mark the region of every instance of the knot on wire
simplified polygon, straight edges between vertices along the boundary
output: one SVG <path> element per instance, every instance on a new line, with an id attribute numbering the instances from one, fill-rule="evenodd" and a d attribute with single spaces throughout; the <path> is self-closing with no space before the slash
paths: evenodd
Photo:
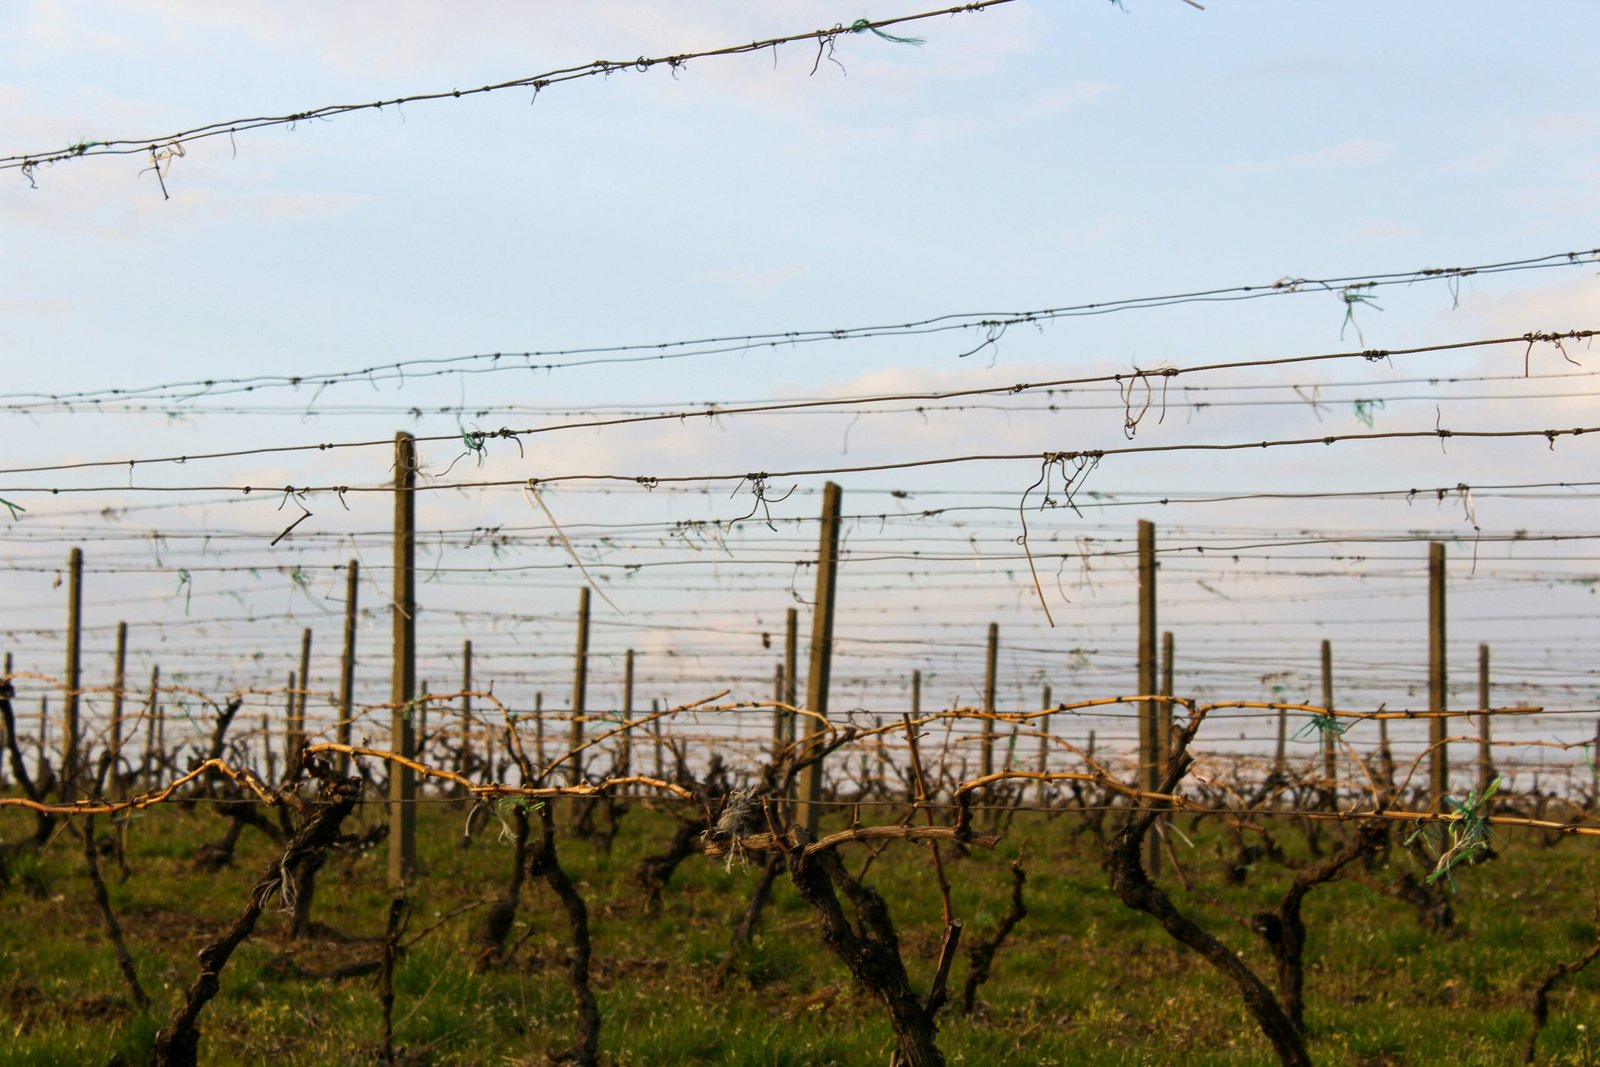
<path id="1" fill-rule="evenodd" d="M 879 37 L 888 41 L 920 47 L 926 43 L 926 39 L 919 37 L 903 37 L 890 34 L 879 29 L 863 17 L 850 25 L 849 32 L 858 34 L 864 32 L 870 32 Z"/>

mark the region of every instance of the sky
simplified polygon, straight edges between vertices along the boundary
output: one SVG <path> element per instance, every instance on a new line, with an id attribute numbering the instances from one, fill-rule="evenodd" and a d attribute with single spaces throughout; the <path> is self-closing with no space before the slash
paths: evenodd
<path id="1" fill-rule="evenodd" d="M 1015 708 L 1134 691 L 1133 523 L 1154 520 L 1162 543 L 1161 626 L 1175 631 L 1177 690 L 1221 701 L 1315 696 L 1319 642 L 1333 642 L 1338 703 L 1365 710 L 1425 704 L 1425 540 L 1449 541 L 1453 706 L 1477 704 L 1477 645 L 1493 646 L 1497 703 L 1537 703 L 1552 711 L 1510 724 L 1506 738 L 1577 741 L 1594 735 L 1597 555 L 1594 438 L 1408 439 L 1201 453 L 1192 446 L 1379 432 L 1532 431 L 1600 425 L 1589 342 L 1447 346 L 1600 327 L 1600 115 L 1561 58 L 1597 29 L 1590 2 L 1409 4 L 1026 0 L 908 23 L 816 42 L 237 132 L 170 148 L 167 134 L 210 123 L 481 86 L 610 59 L 670 56 L 931 10 L 809 2 L 552 4 L 17 2 L 0 7 L 0 157 L 41 156 L 87 141 L 149 141 L 163 155 L 90 155 L 0 174 L 0 411 L 5 437 L 0 546 L 16 670 L 59 674 L 66 549 L 85 549 L 86 671 L 106 685 L 114 623 L 129 621 L 132 676 L 154 667 L 207 693 L 282 685 L 306 626 L 317 636 L 313 688 L 333 686 L 347 560 L 363 563 L 362 690 L 384 699 L 389 465 L 396 430 L 422 437 L 420 668 L 436 692 L 458 684 L 461 641 L 474 640 L 474 677 L 517 708 L 568 700 L 579 558 L 597 587 L 593 702 L 617 706 L 622 651 L 639 650 L 639 699 L 766 698 L 789 606 L 808 635 L 821 484 L 843 485 L 845 522 L 833 707 L 850 716 L 900 712 L 921 669 L 927 705 L 980 700 L 986 625 L 1002 626 L 1001 702 Z M 898 400 L 755 415 L 706 414 L 707 406 L 932 393 L 1100 377 L 1100 381 L 942 401 Z M 1017 320 L 1020 313 L 1242 287 L 1252 296 Z M 1259 713 L 1220 721 L 1208 739 L 1218 752 L 1259 749 L 1275 726 Z M 1345 289 L 1378 275 L 1528 261 L 1575 252 L 1525 268 Z M 647 412 L 683 418 L 485 439 L 470 436 Z M 739 476 L 1001 455 L 1018 458 L 741 480 Z M 1051 465 L 1048 454 L 1146 446 L 1174 450 Z M 1573 757 L 1535 747 L 1505 750 L 1529 766 Z M 1126 739 L 1126 715 L 1072 726 Z M 821 331 L 801 343 L 745 343 L 792 331 Z M 933 333 L 892 328 L 935 318 L 958 327 Z M 251 449 L 231 458 L 124 462 Z M 183 384 L 253 380 L 251 391 Z"/>

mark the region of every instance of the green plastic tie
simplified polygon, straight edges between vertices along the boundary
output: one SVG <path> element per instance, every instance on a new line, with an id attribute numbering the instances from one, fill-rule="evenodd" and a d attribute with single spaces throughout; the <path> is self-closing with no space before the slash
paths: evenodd
<path id="1" fill-rule="evenodd" d="M 185 612 L 186 618 L 190 613 L 190 603 L 192 596 L 192 578 L 187 569 L 180 569 L 178 573 L 178 590 L 184 594 L 185 600 Z"/>
<path id="2" fill-rule="evenodd" d="M 1338 718 L 1331 714 L 1313 714 L 1311 719 L 1293 735 L 1293 740 L 1300 740 L 1314 730 L 1320 735 L 1325 736 L 1330 732 L 1336 736 L 1344 735 L 1350 724 L 1340 722 Z"/>
<path id="3" fill-rule="evenodd" d="M 20 517 L 20 513 L 25 512 L 27 509 L 23 506 L 0 497 L 0 505 L 8 509 L 10 513 L 11 520 L 15 521 Z"/>
<path id="4" fill-rule="evenodd" d="M 872 25 L 867 19 L 863 18 L 855 21 L 849 28 L 851 33 L 860 33 L 868 31 L 883 39 L 888 41 L 920 47 L 926 43 L 926 38 L 896 36 L 885 32 Z"/>

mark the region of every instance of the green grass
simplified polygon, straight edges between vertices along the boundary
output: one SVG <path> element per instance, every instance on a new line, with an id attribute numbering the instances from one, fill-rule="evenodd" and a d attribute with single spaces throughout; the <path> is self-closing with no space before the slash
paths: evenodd
<path id="1" fill-rule="evenodd" d="M 610 854 L 563 834 L 562 859 L 589 905 L 604 1059 L 617 1064 L 849 1065 L 886 1062 L 893 1038 L 883 1014 L 821 943 L 806 907 L 780 879 L 757 944 L 731 952 L 728 938 L 758 875 L 692 856 L 666 891 L 659 916 L 645 915 L 629 874 L 640 856 L 664 847 L 673 825 L 663 814 L 635 808 Z M 942 1014 L 940 1044 L 952 1064 L 1269 1064 L 1275 1060 L 1229 985 L 1109 893 L 1093 841 L 1067 818 L 1021 818 L 995 853 L 946 858 L 968 942 L 990 932 L 1008 908 L 1010 859 L 1023 856 L 1029 914 L 1002 949 L 974 1016 Z M 1407 906 L 1348 880 L 1316 889 L 1307 900 L 1307 1031 L 1314 1058 L 1326 1064 L 1519 1063 L 1533 985 L 1555 962 L 1578 957 L 1596 934 L 1588 921 L 1600 855 L 1592 841 L 1570 839 L 1553 848 L 1508 834 L 1496 860 L 1458 871 L 1457 928 L 1446 936 L 1423 930 Z M 190 857 L 225 828 L 214 812 L 172 806 L 138 819 L 129 830 L 130 879 L 119 883 L 113 862 L 102 863 L 142 979 L 157 1005 L 147 1016 L 132 1011 L 92 901 L 75 838 L 64 834 L 38 859 L 18 857 L 12 887 L 0 892 L 0 1044 L 5 1064 L 144 1063 L 152 1038 L 196 974 L 195 952 L 229 924 L 273 850 L 267 839 L 247 830 L 236 867 L 213 875 L 194 871 Z M 500 894 L 511 854 L 492 829 L 465 851 L 458 847 L 462 813 L 450 804 L 425 804 L 419 841 L 425 873 L 415 888 L 411 936 L 440 923 L 396 967 L 396 1044 L 442 1063 L 531 1063 L 571 1043 L 574 1015 L 563 963 L 568 936 L 565 917 L 544 884 L 529 882 L 511 940 L 522 944 L 508 967 L 472 974 L 482 907 L 448 920 L 448 913 Z M 316 980 L 297 975 L 377 957 L 389 900 L 380 853 L 330 859 L 318 881 L 316 919 L 344 937 L 289 943 L 284 915 L 271 908 L 223 973 L 221 993 L 202 1014 L 202 1063 L 370 1064 L 382 1034 L 374 979 Z M 889 899 L 913 981 L 925 989 L 939 945 L 941 905 L 924 847 L 890 847 L 872 864 L 870 880 Z M 1292 874 L 1262 860 L 1239 887 L 1224 876 L 1231 847 L 1215 822 L 1185 822 L 1178 852 L 1195 887 L 1243 917 L 1272 906 Z M 1539 1048 L 1543 1062 L 1600 1066 L 1600 968 L 1559 985 Z M 1176 901 L 1271 979 L 1271 964 L 1260 941 L 1212 904 L 1184 890 L 1168 872 L 1161 880 Z M 1286 824 L 1276 831 L 1291 857 L 1305 857 L 1305 845 Z M 20 838 L 32 824 L 7 814 L 0 831 Z M 963 955 L 950 980 L 957 993 L 966 970 Z M 355 822 L 382 817 L 369 805 Z"/>

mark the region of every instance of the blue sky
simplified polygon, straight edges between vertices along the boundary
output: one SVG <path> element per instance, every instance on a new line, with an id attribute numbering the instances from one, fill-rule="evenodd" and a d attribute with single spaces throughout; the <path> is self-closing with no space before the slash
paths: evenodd
<path id="1" fill-rule="evenodd" d="M 1349 321 L 1337 292 L 1135 312 L 1013 329 L 975 357 L 970 333 L 739 352 L 655 365 L 482 375 L 261 393 L 247 414 L 199 400 L 150 415 L 21 410 L 12 395 L 264 374 L 320 374 L 398 361 L 906 321 L 943 314 L 1009 311 L 1243 284 L 1488 263 L 1600 246 L 1600 117 L 1565 61 L 1597 29 L 1593 4 L 1346 3 L 1019 2 L 900 28 L 923 47 L 845 34 L 820 64 L 811 44 L 557 86 L 370 112 L 195 143 L 157 180 L 140 157 L 84 158 L 0 178 L 0 350 L 9 466 L 535 425 L 550 411 L 975 387 L 1159 367 L 1596 327 L 1596 264 L 1387 289 Z M 927 9 L 793 4 L 130 3 L 10 3 L 0 15 L 0 155 L 513 78 L 596 59 L 671 54 Z M 23 488 L 128 482 L 124 472 L 0 474 L 0 495 L 29 509 L 0 534 L 27 625 L 60 626 L 52 569 L 78 536 L 93 559 L 160 564 L 96 579 L 89 594 L 99 624 L 128 611 L 163 643 L 202 626 L 208 653 L 276 679 L 301 624 L 334 638 L 331 569 L 384 520 L 380 504 L 307 498 L 324 541 L 263 545 L 298 512 L 280 500 L 189 506 L 102 522 L 67 511 L 235 495 L 151 492 L 50 498 Z M 1127 444 L 1115 396 L 1101 410 L 792 417 L 565 433 L 450 466 L 460 448 L 424 449 L 432 473 L 517 479 L 577 471 L 653 474 L 782 470 L 985 452 L 1036 453 Z M 1312 371 L 1239 371 L 1219 385 L 1326 388 L 1327 405 L 1175 411 L 1137 427 L 1137 443 L 1254 440 L 1376 429 L 1524 429 L 1597 423 L 1584 376 L 1447 389 L 1403 379 L 1520 374 L 1524 352 L 1514 346 Z M 862 707 L 877 707 L 913 664 L 942 674 L 960 700 L 973 697 L 973 649 L 933 645 L 999 616 L 1030 652 L 1012 662 L 1015 700 L 1042 680 L 1069 683 L 1055 648 L 1102 650 L 1069 684 L 1097 695 L 1130 689 L 1128 589 L 1054 590 L 1054 612 L 1077 628 L 1049 630 L 1014 562 L 975 563 L 977 577 L 887 579 L 840 624 L 846 638 L 893 632 L 930 644 L 851 660 Z M 1317 564 L 1353 577 L 1241 579 L 1175 558 L 1169 620 L 1184 648 L 1251 651 L 1198 686 L 1257 697 L 1279 638 L 1302 674 L 1321 636 L 1360 633 L 1417 648 L 1420 586 L 1345 547 Z M 1344 446 L 1319 452 L 1107 461 L 1088 484 L 1097 491 L 1339 489 L 1581 480 L 1600 466 L 1585 441 Z M 1470 534 L 1472 513 L 1485 530 L 1593 531 L 1595 502 L 1479 497 L 1303 506 L 1264 501 L 1184 511 L 1049 512 L 1036 538 L 1126 537 L 1136 516 L 1192 527 L 1194 544 L 1298 528 Z M 763 677 L 770 657 L 750 644 L 792 603 L 793 565 L 750 563 L 777 594 L 711 575 L 720 592 L 612 590 L 623 612 L 601 651 L 640 641 L 661 689 L 693 700 L 714 676 Z M 1574 658 L 1594 634 L 1586 541 L 1528 564 L 1544 580 L 1462 588 L 1460 642 L 1526 640 L 1505 658 L 1519 681 L 1560 674 L 1571 706 L 1593 707 L 1596 677 Z M 991 499 L 980 528 L 930 523 L 930 538 L 984 537 L 997 555 L 1016 533 L 1016 499 L 1038 473 L 1024 462 L 843 480 L 865 511 Z M 140 469 L 147 485 L 377 484 L 388 462 L 381 449 Z M 563 523 L 729 520 L 753 505 L 721 485 L 693 498 L 548 493 Z M 437 586 L 425 607 L 548 614 L 528 631 L 564 644 L 575 578 L 536 587 Z M 438 493 L 422 521 L 439 530 L 543 522 L 517 491 Z M 1407 699 L 1404 670 L 1362 657 L 1361 700 Z M 201 567 L 321 567 L 310 599 L 286 584 Z M 764 545 L 754 521 L 739 528 L 754 561 L 802 555 L 811 526 Z M 586 546 L 590 562 L 671 560 L 675 543 Z M 1537 347 L 1528 367 L 1549 374 L 1591 369 L 1588 349 Z M 142 530 L 239 535 L 227 552 L 136 539 Z M 564 667 L 524 673 L 506 644 L 503 676 L 557 691 Z M 802 479 L 778 517 L 811 517 L 821 479 Z M 18 623 L 11 644 L 47 662 L 55 639 Z M 531 535 L 505 554 L 563 565 L 564 554 Z M 444 650 L 485 622 L 449 618 L 432 631 Z M 437 559 L 487 567 L 486 553 L 441 542 Z M 679 623 L 725 630 L 693 651 Z M 948 618 L 929 630 L 931 583 Z M 1351 601 L 1394 629 L 1364 626 Z M 197 678 L 241 674 L 195 663 Z"/>

